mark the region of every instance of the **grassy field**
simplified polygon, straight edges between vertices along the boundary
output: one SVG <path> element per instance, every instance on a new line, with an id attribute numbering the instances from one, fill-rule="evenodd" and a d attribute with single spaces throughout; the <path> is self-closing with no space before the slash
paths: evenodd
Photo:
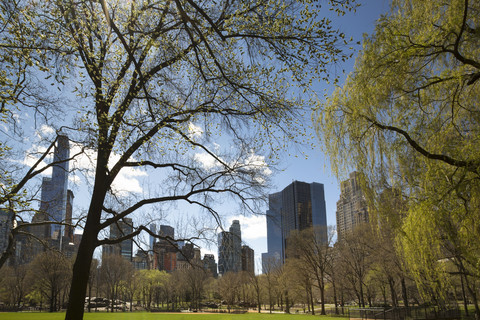
<path id="1" fill-rule="evenodd" d="M 258 320 L 310 320 L 314 319 L 329 320 L 337 320 L 345 318 L 321 316 L 315 316 L 299 314 L 292 314 L 288 315 L 284 314 L 259 314 L 255 313 L 241 314 L 216 314 L 186 313 L 173 314 L 165 313 L 147 313 L 142 312 L 140 313 L 85 313 L 84 320 L 221 320 L 245 320 L 249 319 Z M 63 320 L 66 314 L 62 313 L 28 313 L 0 313 L 0 320 Z"/>

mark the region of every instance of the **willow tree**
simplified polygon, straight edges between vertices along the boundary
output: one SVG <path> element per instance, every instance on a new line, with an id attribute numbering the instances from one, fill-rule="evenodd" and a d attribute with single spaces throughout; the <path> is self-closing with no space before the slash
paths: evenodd
<path id="1" fill-rule="evenodd" d="M 407 261 L 418 282 L 428 285 L 433 291 L 444 292 L 444 286 L 433 288 L 429 286 L 442 281 L 445 269 L 440 262 L 446 258 L 471 268 L 478 264 L 480 256 L 478 219 L 480 215 L 478 208 L 480 166 L 480 116 L 479 111 L 480 79 L 480 4 L 476 1 L 463 0 L 445 1 L 396 1 L 392 2 L 391 13 L 379 19 L 374 34 L 364 39 L 363 51 L 358 58 L 353 72 L 342 87 L 337 89 L 319 109 L 317 128 L 336 169 L 358 168 L 365 172 L 372 185 L 394 187 L 409 197 L 408 212 L 400 241 Z M 464 272 L 466 277 L 479 276 L 478 272 Z M 380 187 L 376 190 L 378 196 L 385 188 Z"/>
<path id="2" fill-rule="evenodd" d="M 54 86 L 77 95 L 75 103 L 78 109 L 72 124 L 67 121 L 63 131 L 91 151 L 91 197 L 86 216 L 83 235 L 74 266 L 67 319 L 82 319 L 84 310 L 84 299 L 93 252 L 99 245 L 116 243 L 149 229 L 137 224 L 131 234 L 125 234 L 116 239 L 101 239 L 101 231 L 118 222 L 130 223 L 126 217 L 153 204 L 181 201 L 200 207 L 219 221 L 220 217 L 212 204 L 215 195 L 231 196 L 239 201 L 247 210 L 254 211 L 256 201 L 267 181 L 271 170 L 265 165 L 274 163 L 276 152 L 301 131 L 299 114 L 304 103 L 294 97 L 296 83 L 305 87 L 313 81 L 327 78 L 327 65 L 345 57 L 339 48 L 344 44 L 343 35 L 332 28 L 328 19 L 320 17 L 320 5 L 306 1 L 238 1 L 146 0 L 135 1 L 113 0 L 16 1 L 17 8 L 29 14 L 14 18 L 23 26 L 34 26 L 35 33 L 10 33 L 12 43 L 23 46 L 22 37 L 35 38 L 42 46 L 34 49 L 46 57 L 37 67 Z M 129 169 L 155 177 L 155 187 L 142 193 L 120 184 L 119 176 Z M 330 6 L 340 12 L 350 8 L 350 1 L 330 0 Z"/>

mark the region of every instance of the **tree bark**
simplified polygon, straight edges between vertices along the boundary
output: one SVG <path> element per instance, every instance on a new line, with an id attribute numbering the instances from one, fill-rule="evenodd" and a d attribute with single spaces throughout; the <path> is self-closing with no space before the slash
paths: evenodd
<path id="1" fill-rule="evenodd" d="M 65 318 L 65 320 L 82 320 L 84 313 L 84 304 L 92 259 L 96 245 L 98 233 L 98 227 L 100 223 L 100 219 L 104 197 L 106 192 L 105 191 L 96 193 L 97 187 L 94 190 L 83 235 L 79 247 L 76 259 L 73 268 L 73 275 L 72 284 L 70 289 L 69 302 Z M 95 180 L 99 182 L 103 180 Z"/>

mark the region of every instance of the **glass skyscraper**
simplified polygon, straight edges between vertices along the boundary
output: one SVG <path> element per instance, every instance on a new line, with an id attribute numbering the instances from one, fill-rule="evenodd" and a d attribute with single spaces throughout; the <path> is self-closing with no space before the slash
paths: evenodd
<path id="1" fill-rule="evenodd" d="M 31 231 L 38 239 L 43 240 L 52 247 L 56 247 L 63 251 L 73 240 L 73 235 L 74 231 L 72 227 L 64 228 L 66 223 L 72 223 L 72 209 L 74 195 L 72 191 L 68 189 L 69 160 L 70 155 L 69 140 L 66 135 L 60 134 L 57 138 L 57 142 L 54 149 L 54 156 L 52 166 L 52 177 L 43 177 L 41 189 L 41 201 L 39 210 L 32 219 L 32 222 L 42 222 L 46 221 L 57 222 L 60 224 L 49 224 L 32 226 Z M 38 244 L 35 252 L 37 253 L 43 250 Z"/>
<path id="2" fill-rule="evenodd" d="M 298 181 L 294 181 L 280 192 L 274 193 L 269 195 L 269 208 L 267 211 L 267 253 L 262 254 L 263 265 L 269 260 L 284 262 L 285 258 L 287 239 L 292 230 L 303 230 L 310 227 L 314 227 L 317 232 L 320 239 L 327 239 L 327 232 L 326 209 L 324 191 L 324 185 L 320 183 L 307 183 Z"/>
<path id="3" fill-rule="evenodd" d="M 52 178 L 43 178 L 42 187 L 40 211 L 46 213 L 47 221 L 64 222 L 66 216 L 69 163 L 66 161 L 69 157 L 69 141 L 67 136 L 59 134 L 57 144 L 55 147 L 52 171 Z M 57 240 L 61 238 L 63 234 L 64 226 L 62 225 L 52 224 L 50 227 L 50 238 Z"/>

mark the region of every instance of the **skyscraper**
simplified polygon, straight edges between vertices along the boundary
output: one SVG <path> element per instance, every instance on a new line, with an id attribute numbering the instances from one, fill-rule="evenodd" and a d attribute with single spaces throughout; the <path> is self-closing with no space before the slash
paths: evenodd
<path id="1" fill-rule="evenodd" d="M 154 246 L 156 239 L 154 236 L 150 235 L 149 240 L 150 248 L 148 249 L 153 251 L 154 247 Z M 151 223 L 149 227 L 150 231 L 154 234 L 156 234 L 157 231 L 156 224 Z"/>
<path id="2" fill-rule="evenodd" d="M 249 247 L 250 246 L 244 245 L 243 245 L 241 250 L 242 250 L 241 258 L 242 262 L 242 271 L 249 272 L 247 273 L 253 274 L 255 271 L 254 254 L 254 250 Z"/>
<path id="3" fill-rule="evenodd" d="M 159 236 L 166 238 L 158 240 L 160 241 L 155 242 L 153 251 L 154 267 L 155 269 L 162 270 L 169 272 L 174 271 L 177 265 L 177 258 L 178 248 L 174 239 L 174 228 L 170 226 L 166 225 L 160 225 Z"/>
<path id="4" fill-rule="evenodd" d="M 133 239 L 127 239 L 115 244 L 104 245 L 102 248 L 102 254 L 113 254 L 120 255 L 128 261 L 132 261 L 133 251 Z M 123 218 L 123 221 L 119 221 L 111 225 L 110 226 L 110 239 L 117 239 L 129 234 L 133 233 L 133 222 L 131 218 Z"/>
<path id="5" fill-rule="evenodd" d="M 0 209 L 0 256 L 5 250 L 6 252 L 8 244 L 9 238 L 9 237 L 12 227 L 12 218 L 13 214 L 10 210 Z"/>
<path id="6" fill-rule="evenodd" d="M 31 222 L 42 222 L 47 221 L 63 223 L 71 223 L 72 218 L 73 192 L 68 190 L 69 158 L 70 154 L 69 145 L 69 138 L 65 135 L 59 135 L 54 150 L 54 156 L 52 168 L 52 178 L 44 177 L 42 181 L 41 192 L 41 199 L 40 208 L 33 218 Z M 66 230 L 64 224 L 45 224 L 32 227 L 32 233 L 39 239 L 49 243 L 53 246 L 57 247 L 62 251 L 64 242 L 68 243 L 72 239 L 73 231 L 73 227 Z"/>
<path id="7" fill-rule="evenodd" d="M 222 275 L 228 272 L 238 272 L 242 270 L 242 265 L 241 256 L 242 252 L 241 243 L 241 231 L 240 224 L 238 220 L 233 220 L 232 224 L 228 232 L 226 231 L 221 232 L 218 236 L 218 243 L 219 257 L 218 263 L 219 273 Z"/>
<path id="8" fill-rule="evenodd" d="M 217 270 L 217 263 L 215 262 L 215 258 L 213 254 L 206 254 L 204 255 L 203 264 L 204 270 L 208 271 L 214 278 L 217 278 L 218 275 Z"/>
<path id="9" fill-rule="evenodd" d="M 69 162 L 65 160 L 69 159 L 69 141 L 67 136 L 59 134 L 57 144 L 54 150 L 54 164 L 52 168 L 52 178 L 44 178 L 42 182 L 42 187 L 40 211 L 47 213 L 48 221 L 64 222 L 66 216 Z M 53 239 L 59 239 L 63 233 L 64 227 L 61 225 L 52 224 L 50 227 L 50 237 Z"/>
<path id="10" fill-rule="evenodd" d="M 292 230 L 303 230 L 310 227 L 314 227 L 320 239 L 326 239 L 327 235 L 326 208 L 325 203 L 324 188 L 323 184 L 317 183 L 307 183 L 298 181 L 294 181 L 280 192 L 274 193 L 269 195 L 269 208 L 267 211 L 267 246 L 268 252 L 262 255 L 262 263 L 271 259 L 284 262 L 286 250 L 287 240 Z"/>
<path id="11" fill-rule="evenodd" d="M 346 232 L 353 230 L 359 224 L 368 222 L 369 218 L 367 206 L 364 194 L 361 188 L 360 182 L 359 180 L 360 176 L 358 172 L 352 172 L 349 179 L 341 182 L 341 189 L 340 198 L 337 204 L 337 209 L 336 213 L 338 240 L 340 241 Z"/>

